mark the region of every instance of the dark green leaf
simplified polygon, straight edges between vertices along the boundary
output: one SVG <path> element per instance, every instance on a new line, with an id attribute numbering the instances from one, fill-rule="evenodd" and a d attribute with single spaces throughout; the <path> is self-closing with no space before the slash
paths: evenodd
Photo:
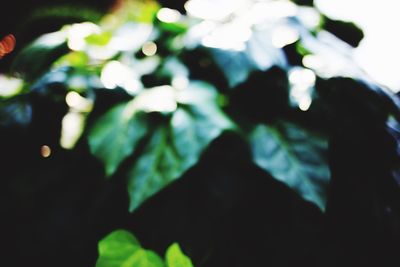
<path id="1" fill-rule="evenodd" d="M 151 136 L 149 141 L 141 155 L 130 171 L 129 178 L 128 190 L 130 197 L 130 210 L 133 211 L 148 198 L 155 194 L 171 182 L 179 177 L 188 169 L 197 163 L 201 154 L 208 144 L 218 136 L 226 129 L 232 128 L 232 124 L 228 119 L 216 105 L 217 95 L 212 88 L 202 83 L 194 83 L 187 89 L 183 91 L 180 97 L 180 102 L 185 105 L 177 109 L 172 116 L 170 124 L 158 126 Z"/>
<path id="2" fill-rule="evenodd" d="M 290 123 L 282 123 L 275 127 L 264 125 L 258 125 L 253 131 L 250 136 L 250 140 L 255 163 L 275 177 L 296 191 L 305 199 L 314 203 L 323 210 L 325 209 L 326 195 L 326 187 L 330 177 L 330 173 L 326 158 L 327 144 L 326 140 L 299 127 Z"/>
<path id="3" fill-rule="evenodd" d="M 398 118 L 400 117 L 398 106 L 398 100 L 389 93 L 385 92 L 382 88 L 366 81 L 356 80 L 349 78 L 342 78 L 338 77 L 325 80 L 319 78 L 316 83 L 316 87 L 317 97 L 315 103 L 319 107 L 317 111 L 324 116 L 325 120 L 330 126 L 339 130 L 348 131 L 356 128 L 362 125 L 366 126 L 377 125 L 384 125 L 387 117 L 391 114 Z"/>
<path id="4" fill-rule="evenodd" d="M 132 111 L 132 101 L 127 103 L 121 104 L 113 108 L 101 117 L 97 121 L 89 133 L 88 138 L 91 151 L 94 155 L 104 163 L 106 173 L 108 176 L 113 174 L 124 159 L 130 155 L 131 155 L 138 143 L 145 135 L 147 131 L 147 125 L 143 114 Z"/>
<path id="5" fill-rule="evenodd" d="M 167 267 L 193 267 L 193 265 L 189 257 L 186 256 L 182 251 L 180 247 L 177 243 L 173 243 L 167 250 L 166 255 L 166 259 Z"/>

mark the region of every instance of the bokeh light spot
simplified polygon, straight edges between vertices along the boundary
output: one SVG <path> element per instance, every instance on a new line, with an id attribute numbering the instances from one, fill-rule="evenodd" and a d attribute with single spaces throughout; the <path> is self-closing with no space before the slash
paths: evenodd
<path id="1" fill-rule="evenodd" d="M 51 153 L 51 148 L 49 146 L 45 145 L 43 145 L 42 147 L 41 145 L 40 152 L 40 153 L 43 158 L 47 158 L 50 157 Z"/>
<path id="2" fill-rule="evenodd" d="M 153 42 L 147 42 L 143 45 L 142 50 L 143 54 L 147 56 L 152 56 L 156 54 L 157 50 L 157 45 Z"/>
<path id="3" fill-rule="evenodd" d="M 167 23 L 172 23 L 177 22 L 180 20 L 181 16 L 180 12 L 176 10 L 168 8 L 162 8 L 158 11 L 157 16 L 157 18 L 161 21 Z"/>
<path id="4" fill-rule="evenodd" d="M 16 40 L 13 34 L 7 34 L 0 42 L 0 58 L 1 58 L 10 53 L 14 50 L 16 44 Z"/>
<path id="5" fill-rule="evenodd" d="M 306 111 L 310 108 L 312 101 L 311 97 L 307 96 L 304 97 L 300 100 L 298 105 L 300 109 L 300 110 L 305 111 Z"/>
<path id="6" fill-rule="evenodd" d="M 76 112 L 68 112 L 64 117 L 62 121 L 62 128 L 60 142 L 61 147 L 65 148 L 66 149 L 72 149 L 75 145 L 81 135 L 82 135 L 84 127 L 85 119 L 84 115 L 80 113 Z"/>
<path id="7" fill-rule="evenodd" d="M 282 48 L 287 45 L 291 44 L 295 42 L 299 39 L 299 34 L 294 28 L 287 26 L 280 26 L 273 30 L 272 37 L 272 42 L 274 46 L 278 48 Z"/>
<path id="8" fill-rule="evenodd" d="M 88 112 L 91 110 L 93 105 L 92 101 L 85 98 L 81 96 L 81 95 L 74 91 L 70 91 L 66 96 L 66 102 L 69 107 L 75 110 L 82 112 Z"/>

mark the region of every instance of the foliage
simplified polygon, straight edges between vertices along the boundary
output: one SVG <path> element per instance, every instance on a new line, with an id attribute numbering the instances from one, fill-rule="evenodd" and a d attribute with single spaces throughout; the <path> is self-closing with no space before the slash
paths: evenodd
<path id="1" fill-rule="evenodd" d="M 124 266 L 147 267 L 193 267 L 191 260 L 182 252 L 180 246 L 176 243 L 173 244 L 167 249 L 165 257 L 165 262 L 155 253 L 152 251 L 144 249 L 132 234 L 124 230 L 116 230 L 99 242 L 99 258 L 96 264 L 96 267 L 117 267 Z"/>
<path id="2" fill-rule="evenodd" d="M 297 104 L 303 109 L 313 108 L 319 100 L 314 91 L 315 73 L 325 78 L 335 75 L 343 75 L 361 79 L 361 71 L 350 63 L 351 70 L 339 68 L 348 64 L 350 60 L 331 50 L 331 46 L 323 38 L 339 43 L 340 41 L 322 30 L 315 36 L 309 31 L 317 31 L 318 24 L 307 25 L 301 16 L 293 17 L 294 11 L 302 12 L 309 9 L 282 2 L 282 14 L 273 19 L 278 26 L 268 29 L 267 15 L 253 9 L 279 8 L 272 5 L 255 4 L 246 12 L 235 14 L 227 23 L 224 18 L 227 14 L 221 9 L 210 15 L 217 23 L 196 35 L 195 31 L 209 22 L 208 15 L 202 13 L 206 8 L 196 10 L 197 1 L 192 0 L 187 4 L 189 16 L 185 17 L 173 10 L 161 9 L 154 24 L 149 24 L 158 8 L 156 4 L 137 5 L 135 9 L 117 10 L 114 18 L 106 17 L 100 26 L 86 23 L 64 27 L 60 32 L 44 36 L 21 52 L 14 63 L 14 71 L 18 72 L 25 82 L 33 82 L 31 88 L 46 87 L 50 81 L 43 81 L 42 74 L 53 60 L 52 73 L 67 67 L 69 71 L 56 82 L 66 84 L 65 93 L 74 90 L 82 95 L 94 95 L 97 88 L 122 88 L 131 96 L 132 100 L 107 109 L 89 129 L 87 137 L 92 153 L 104 163 L 106 175 L 110 177 L 131 154 L 138 155 L 128 176 L 132 210 L 195 164 L 204 148 L 224 130 L 233 129 L 227 115 L 222 111 L 219 99 L 224 96 L 229 99 L 248 77 L 252 73 L 263 72 L 262 76 L 268 78 L 268 70 L 275 65 L 287 71 L 290 84 L 278 89 L 289 92 L 283 102 L 268 103 L 268 99 L 280 92 L 268 94 L 272 83 L 261 80 L 247 81 L 247 93 L 238 102 L 255 97 L 263 98 L 272 108 L 256 105 L 259 114 L 276 113 L 273 120 L 291 119 L 287 113 L 298 113 Z M 293 121 L 290 128 L 291 136 L 305 136 L 304 140 L 296 138 L 297 146 L 289 145 L 280 134 L 268 134 L 279 131 L 280 122 L 271 124 L 261 119 L 253 125 L 257 127 L 253 134 L 249 134 L 254 151 L 255 162 L 279 179 L 322 208 L 324 207 L 324 188 L 328 182 L 329 173 L 325 156 L 308 147 L 308 139 L 326 143 L 327 133 L 317 128 L 319 135 L 304 135 L 306 128 Z M 302 59 L 308 68 L 306 58 L 311 55 L 322 61 L 324 56 L 338 57 L 345 62 L 338 62 L 339 66 L 311 69 L 291 65 L 281 47 L 294 42 L 311 53 Z M 196 69 L 183 63 L 198 49 L 205 49 L 207 57 L 195 59 L 200 63 L 202 79 L 212 83 L 220 84 L 221 76 L 214 77 L 205 70 L 213 63 L 224 74 L 227 84 L 215 89 L 203 82 L 191 82 L 192 77 L 197 77 Z M 304 162 L 293 163 L 290 156 L 276 156 L 267 152 L 259 152 L 265 149 L 276 149 L 265 143 L 276 138 L 278 147 L 297 150 Z M 159 113 L 164 118 L 150 126 L 147 113 Z M 68 83 L 70 73 L 76 73 L 77 89 Z M 163 87 L 147 88 L 144 78 L 150 76 L 150 82 Z M 274 29 L 286 30 L 288 36 L 278 36 Z M 140 144 L 146 146 L 141 152 L 136 152 Z M 160 52 L 146 52 L 152 46 Z M 285 82 L 286 77 L 279 77 L 278 84 Z M 251 107 L 244 106 L 243 114 L 247 113 Z M 72 51 L 65 55 L 67 44 Z M 301 176 L 298 168 L 307 170 Z M 139 18 L 137 8 L 144 11 Z M 243 20 L 250 15 L 255 16 L 250 20 Z M 307 166 L 308 161 L 312 162 L 313 168 Z M 319 14 L 313 11 L 316 20 Z M 235 106 L 227 106 L 234 111 Z M 319 148 L 326 150 L 326 145 Z M 177 32 L 176 27 L 183 28 Z"/>
<path id="3" fill-rule="evenodd" d="M 55 124 L 60 135 L 55 146 L 62 150 L 74 151 L 87 143 L 93 159 L 102 163 L 104 178 L 111 180 L 123 178 L 129 198 L 129 211 L 135 212 L 153 197 L 170 186 L 199 164 L 203 155 L 212 143 L 225 133 L 230 132 L 240 137 L 250 150 L 253 163 L 324 212 L 326 208 L 330 179 L 340 171 L 328 156 L 332 141 L 350 138 L 384 128 L 384 136 L 391 140 L 390 152 L 395 150 L 399 115 L 397 98 L 375 84 L 354 64 L 351 54 L 353 48 L 323 29 L 323 16 L 313 7 L 297 5 L 288 1 L 243 2 L 242 6 L 228 5 L 214 5 L 213 1 L 190 0 L 185 6 L 187 14 L 159 6 L 155 1 L 132 1 L 106 15 L 98 25 L 90 22 L 68 25 L 56 32 L 44 35 L 21 51 L 13 62 L 11 79 L 19 79 L 19 83 L 8 84 L 6 90 L 13 93 L 1 94 L 0 118 L 12 117 L 13 121 L 2 120 L 1 125 L 5 127 L 28 127 L 39 114 L 29 103 L 38 100 L 64 108 L 58 114 Z M 114 266 L 193 266 L 176 243 L 167 249 L 165 263 L 156 253 L 142 248 L 134 236 L 119 229 L 100 241 L 97 267 Z M 390 173 L 390 180 L 395 181 L 398 158 L 395 153 L 385 159 L 384 173 Z M 309 5 L 309 1 L 295 1 Z"/>

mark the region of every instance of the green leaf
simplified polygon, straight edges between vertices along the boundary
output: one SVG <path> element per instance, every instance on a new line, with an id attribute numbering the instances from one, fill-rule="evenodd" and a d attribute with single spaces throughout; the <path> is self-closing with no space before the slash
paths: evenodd
<path id="1" fill-rule="evenodd" d="M 88 62 L 89 64 L 89 59 L 88 55 L 84 52 L 80 51 L 73 51 L 61 57 L 56 61 L 54 62 L 54 66 L 66 66 L 64 65 L 70 66 L 83 68 L 87 68 Z"/>
<path id="2" fill-rule="evenodd" d="M 95 33 L 85 37 L 85 40 L 88 44 L 93 45 L 100 46 L 104 46 L 108 44 L 112 37 L 112 33 L 107 31 L 100 33 Z"/>
<path id="3" fill-rule="evenodd" d="M 124 230 L 116 230 L 100 241 L 98 246 L 99 252 L 99 257 L 96 263 L 96 267 L 164 267 L 165 265 L 162 259 L 157 254 L 152 251 L 142 248 L 135 236 Z M 167 249 L 166 256 L 166 262 L 168 267 L 193 267 L 191 260 L 182 252 L 178 244 L 174 243 Z"/>
<path id="4" fill-rule="evenodd" d="M 300 194 L 303 198 L 316 204 L 321 210 L 325 210 L 326 194 L 326 187 L 329 181 L 330 175 L 326 157 L 327 145 L 327 140 L 309 132 L 291 123 L 282 123 L 275 127 L 264 125 L 257 125 L 250 135 L 250 141 L 253 155 L 253 159 L 257 165 L 267 171 L 278 180 L 286 184 Z"/>
<path id="5" fill-rule="evenodd" d="M 163 267 L 164 265 L 162 259 L 158 255 L 151 251 L 143 249 L 137 239 L 130 233 L 124 230 L 116 230 L 99 242 L 99 257 L 96 264 L 96 267 Z"/>
<path id="6" fill-rule="evenodd" d="M 22 50 L 17 56 L 13 63 L 12 68 L 13 72 L 20 73 L 23 77 L 25 81 L 32 81 L 36 79 L 44 73 L 49 70 L 52 64 L 55 60 L 68 52 L 68 48 L 66 42 L 66 37 L 65 33 L 61 32 L 55 32 L 44 35 Z"/>
<path id="7" fill-rule="evenodd" d="M 151 24 L 154 20 L 156 14 L 160 7 L 157 1 L 151 0 L 142 0 L 140 1 L 125 1 L 123 5 L 115 10 L 114 14 L 122 21 L 131 21 Z"/>
<path id="8" fill-rule="evenodd" d="M 123 267 L 163 267 L 165 266 L 161 258 L 155 253 L 151 251 L 143 249 L 140 249 L 136 252 L 130 257 L 129 257 L 125 263 L 119 266 Z"/>
<path id="9" fill-rule="evenodd" d="M 193 267 L 193 265 L 189 257 L 186 256 L 182 251 L 180 247 L 177 243 L 173 243 L 167 250 L 166 255 L 166 259 L 167 267 Z"/>
<path id="10" fill-rule="evenodd" d="M 138 144 L 147 132 L 147 124 L 143 113 L 132 112 L 132 107 L 133 101 L 127 103 L 121 104 L 113 108 L 104 115 L 99 118 L 89 133 L 88 138 L 90 148 L 92 153 L 100 160 L 104 163 L 107 177 L 108 176 L 112 175 L 117 169 L 124 159 L 131 155 Z"/>
<path id="11" fill-rule="evenodd" d="M 129 173 L 128 191 L 130 196 L 130 211 L 135 210 L 139 206 L 147 199 L 159 191 L 173 181 L 181 176 L 184 172 L 197 163 L 201 154 L 211 141 L 220 135 L 222 131 L 233 127 L 231 122 L 222 112 L 216 104 L 218 96 L 213 88 L 203 83 L 193 83 L 190 87 L 184 90 L 178 98 L 180 102 L 183 106 L 178 108 L 173 114 L 169 125 L 159 125 L 152 134 L 142 154 L 138 159 L 132 168 Z"/>
<path id="12" fill-rule="evenodd" d="M 98 246 L 99 252 L 99 257 L 96 264 L 96 267 L 112 267 L 131 266 L 135 266 L 126 264 L 132 261 L 131 257 L 142 250 L 140 244 L 136 238 L 130 233 L 124 230 L 116 230 L 110 234 L 100 241 Z"/>

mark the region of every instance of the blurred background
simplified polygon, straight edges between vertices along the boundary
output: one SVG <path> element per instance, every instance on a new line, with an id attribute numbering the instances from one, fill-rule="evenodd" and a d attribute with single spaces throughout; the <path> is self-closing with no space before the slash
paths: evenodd
<path id="1" fill-rule="evenodd" d="M 400 40 L 398 29 L 400 25 L 400 18 L 398 14 L 400 3 L 396 0 L 338 0 L 334 1 L 326 0 L 314 0 L 315 6 L 332 19 L 353 22 L 363 30 L 364 37 L 361 43 L 354 52 L 356 60 L 374 80 L 396 92 L 400 90 L 400 75 L 398 75 L 398 62 L 400 62 L 400 51 L 398 47 Z M 97 20 L 111 8 L 118 4 L 118 0 L 100 0 L 96 1 L 90 0 L 76 1 L 56 0 L 52 1 L 40 0 L 33 2 L 20 0 L 6 2 L 2 4 L 3 14 L 0 18 L 0 37 L 10 33 L 16 34 L 18 39 L 18 47 L 36 37 L 41 33 L 58 30 L 65 23 L 77 22 L 85 20 Z M 182 9 L 183 1 L 161 1 L 164 5 Z M 0 64 L 0 69 L 4 70 L 11 60 L 4 59 Z M 30 25 L 33 20 L 34 24 Z"/>
<path id="2" fill-rule="evenodd" d="M 400 35 L 398 31 L 400 24 L 400 17 L 397 12 L 400 8 L 400 3 L 395 0 L 384 0 L 380 1 L 368 0 L 337 0 L 333 1 L 325 0 L 316 0 L 315 4 L 325 14 L 334 19 L 339 19 L 348 21 L 352 21 L 358 25 L 364 32 L 364 38 L 355 52 L 357 61 L 377 82 L 387 86 L 396 92 L 400 90 L 400 78 L 398 65 L 400 61 L 400 51 L 398 48 L 400 41 Z"/>
<path id="3" fill-rule="evenodd" d="M 0 225 L 0 234 L 8 248 L 3 258 L 6 266 L 94 266 L 99 255 L 97 248 L 98 241 L 115 229 L 124 228 L 134 233 L 146 248 L 151 248 L 161 255 L 172 242 L 178 242 L 198 267 L 269 266 L 398 266 L 397 250 L 400 238 L 400 155 L 400 102 L 396 94 L 400 89 L 400 81 L 397 65 L 400 60 L 398 29 L 399 25 L 398 0 L 335 0 L 253 0 L 191 0 L 184 6 L 186 1 L 118 0 L 39 0 L 35 2 L 16 0 L 2 3 L 0 21 L 0 146 L 1 165 L 0 209 L 4 215 Z M 7 34 L 15 35 L 16 45 L 13 52 L 13 38 Z"/>

